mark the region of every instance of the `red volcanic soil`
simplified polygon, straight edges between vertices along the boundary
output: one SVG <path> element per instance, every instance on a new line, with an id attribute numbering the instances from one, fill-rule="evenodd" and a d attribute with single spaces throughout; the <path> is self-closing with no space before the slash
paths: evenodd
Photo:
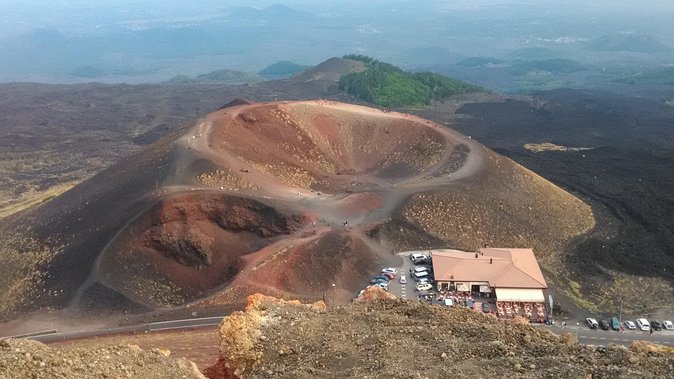
<path id="1" fill-rule="evenodd" d="M 96 227 L 71 238 L 88 244 L 77 245 L 64 238 L 66 249 L 48 267 L 54 274 L 43 285 L 49 290 L 69 289 L 62 297 L 72 308 L 129 310 L 181 306 L 195 307 L 241 303 L 247 294 L 260 291 L 279 296 L 309 299 L 323 298 L 328 293 L 344 300 L 367 283 L 372 274 L 397 260 L 390 249 L 412 249 L 442 244 L 467 246 L 495 233 L 499 225 L 469 222 L 483 203 L 514 216 L 528 200 L 515 193 L 502 196 L 510 188 L 524 188 L 526 196 L 539 196 L 559 206 L 530 206 L 528 212 L 543 214 L 542 221 L 592 215 L 578 200 L 508 160 L 499 159 L 480 144 L 453 131 L 417 117 L 328 101 L 256 103 L 235 102 L 195 122 L 193 126 L 160 141 L 138 156 L 113 167 L 71 191 L 68 200 L 50 202 L 45 208 L 53 215 L 48 231 L 60 230 L 59 210 L 72 209 L 68 217 Z M 517 240 L 526 248 L 538 242 L 534 229 L 526 234 L 531 240 Z M 120 208 L 126 212 L 110 219 L 98 216 Z M 475 191 L 484 176 L 492 177 L 487 187 Z M 460 207 L 451 202 L 459 198 L 467 199 Z M 154 162 L 163 169 L 154 171 L 148 162 Z M 569 229 L 568 237 L 585 231 Z M 450 194 L 476 194 L 461 197 Z"/>
<path id="2" fill-rule="evenodd" d="M 179 305 L 210 297 L 209 303 L 240 301 L 241 292 L 264 289 L 271 293 L 296 297 L 320 297 L 335 284 L 342 293 L 350 293 L 361 287 L 378 268 L 395 260 L 388 249 L 366 237 L 365 231 L 373 225 L 384 223 L 405 198 L 422 189 L 436 188 L 452 182 L 446 175 L 454 172 L 458 178 L 477 167 L 481 158 L 476 154 L 464 160 L 464 165 L 456 166 L 453 158 L 457 151 L 467 155 L 473 142 L 455 133 L 411 116 L 325 101 L 249 104 L 244 102 L 231 104 L 199 121 L 178 139 L 171 153 L 175 163 L 174 174 L 153 192 L 158 201 L 130 220 L 102 251 L 85 286 L 103 286 L 122 294 L 137 303 L 151 307 Z"/>
<path id="3" fill-rule="evenodd" d="M 229 282 L 240 270 L 242 256 L 256 251 L 269 244 L 278 236 L 292 234 L 306 222 L 305 216 L 280 211 L 253 199 L 218 193 L 183 193 L 167 196 L 138 217 L 135 223 L 124 231 L 104 252 L 97 267 L 99 280 L 109 287 L 117 288 L 133 297 L 138 276 L 148 278 L 147 271 L 151 270 L 153 283 L 143 283 L 164 288 L 167 284 L 172 287 L 165 296 L 172 296 L 162 300 L 155 297 L 153 305 L 164 305 L 163 301 L 177 304 L 194 299 L 205 292 Z"/>

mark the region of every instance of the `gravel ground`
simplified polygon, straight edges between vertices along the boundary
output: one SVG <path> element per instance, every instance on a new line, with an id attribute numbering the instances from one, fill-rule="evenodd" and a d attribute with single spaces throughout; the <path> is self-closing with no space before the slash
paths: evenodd
<path id="1" fill-rule="evenodd" d="M 225 318 L 221 327 L 222 358 L 246 378 L 342 378 L 346 377 L 427 378 L 464 378 L 503 377 L 505 372 L 510 378 L 661 378 L 674 376 L 674 350 L 643 343 L 627 348 L 622 346 L 594 347 L 577 344 L 571 334 L 556 335 L 546 330 L 538 329 L 524 323 L 500 321 L 466 309 L 438 307 L 414 301 L 381 299 L 353 304 L 325 311 L 307 306 L 298 306 L 267 299 L 253 304 L 247 312 Z M 234 331 L 248 339 L 232 339 L 228 333 Z M 227 377 L 222 370 L 220 377 Z M 212 379 L 219 376 L 208 374 Z"/>
<path id="2" fill-rule="evenodd" d="M 0 342 L 0 378 L 66 378 L 70 379 L 83 378 L 162 378 L 170 379 L 187 378 L 204 378 L 193 363 L 184 359 L 174 359 L 169 357 L 170 352 L 166 350 L 154 349 L 150 351 L 144 351 L 135 345 L 101 347 L 88 349 L 75 349 L 68 351 L 51 348 L 39 342 L 27 340 L 8 339 Z"/>

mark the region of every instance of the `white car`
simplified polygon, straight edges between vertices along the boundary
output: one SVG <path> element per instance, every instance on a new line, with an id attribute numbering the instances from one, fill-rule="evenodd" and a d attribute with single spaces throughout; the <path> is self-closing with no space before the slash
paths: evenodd
<path id="1" fill-rule="evenodd" d="M 636 324 L 632 321 L 625 321 L 624 324 L 626 329 L 631 330 L 636 330 Z"/>
<path id="2" fill-rule="evenodd" d="M 640 318 L 636 320 L 636 323 L 639 329 L 643 331 L 649 331 L 650 329 L 650 325 L 647 319 L 643 318 Z"/>
<path id="3" fill-rule="evenodd" d="M 402 284 L 406 284 L 406 279 L 405 275 L 401 275 L 399 279 L 400 283 Z"/>
<path id="4" fill-rule="evenodd" d="M 662 322 L 663 328 L 663 329 L 668 330 L 674 330 L 674 323 L 673 325 L 672 321 L 667 321 L 667 320 Z"/>
<path id="5" fill-rule="evenodd" d="M 413 273 L 415 273 L 428 272 L 429 270 L 428 268 L 424 266 L 425 267 L 416 267 L 410 271 Z"/>
<path id="6" fill-rule="evenodd" d="M 419 291 L 428 291 L 432 289 L 433 287 L 431 284 L 427 283 L 421 283 L 416 285 L 416 290 Z"/>
<path id="7" fill-rule="evenodd" d="M 397 275 L 397 270 L 394 268 L 389 268 L 391 267 L 382 269 L 381 273 L 390 273 L 394 275 Z"/>
<path id="8" fill-rule="evenodd" d="M 595 318 L 586 318 L 586 322 L 587 326 L 591 329 L 597 329 L 599 325 Z"/>
<path id="9" fill-rule="evenodd" d="M 430 277 L 428 272 L 424 271 L 423 272 L 415 273 L 412 274 L 412 278 L 417 282 L 424 278 L 428 278 Z"/>

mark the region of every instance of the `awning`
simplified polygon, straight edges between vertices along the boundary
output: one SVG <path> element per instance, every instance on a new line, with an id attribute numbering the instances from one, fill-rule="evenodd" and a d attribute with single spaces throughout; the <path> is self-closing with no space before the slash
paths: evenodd
<path id="1" fill-rule="evenodd" d="M 527 302 L 545 302 L 545 300 L 542 289 L 529 289 L 507 288 L 497 288 L 495 289 L 497 301 L 504 301 Z"/>

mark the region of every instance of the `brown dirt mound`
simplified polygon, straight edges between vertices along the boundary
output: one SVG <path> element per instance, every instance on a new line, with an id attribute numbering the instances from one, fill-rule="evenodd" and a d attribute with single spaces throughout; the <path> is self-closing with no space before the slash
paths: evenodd
<path id="1" fill-rule="evenodd" d="M 49 347 L 39 342 L 27 340 L 10 340 L 0 340 L 0 377 L 5 378 L 136 378 L 157 378 L 174 379 L 192 378 L 196 379 L 205 378 L 199 371 L 194 363 L 183 359 L 169 358 L 170 351 L 157 349 L 150 351 L 144 351 L 134 345 L 75 349 L 67 351 Z"/>
<path id="2" fill-rule="evenodd" d="M 631 351 L 621 346 L 599 347 L 580 345 L 566 337 L 558 336 L 545 329 L 516 323 L 500 321 L 464 308 L 444 308 L 423 303 L 397 300 L 379 300 L 349 305 L 324 311 L 265 298 L 246 310 L 225 318 L 221 325 L 221 366 L 229 368 L 210 378 L 242 377 L 289 378 L 336 378 L 373 376 L 392 378 L 502 377 L 523 378 L 537 377 L 572 378 L 584 377 L 615 378 L 641 377 L 646 378 L 661 378 L 674 376 L 674 355 L 656 351 L 640 352 Z"/>

